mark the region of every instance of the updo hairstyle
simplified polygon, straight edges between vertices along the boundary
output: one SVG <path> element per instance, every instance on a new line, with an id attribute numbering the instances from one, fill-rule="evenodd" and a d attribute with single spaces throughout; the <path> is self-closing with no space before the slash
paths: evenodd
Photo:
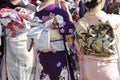
<path id="1" fill-rule="evenodd" d="M 97 0 L 90 0 L 92 1 L 88 1 L 84 3 L 85 5 L 88 9 L 89 10 L 96 7 L 98 4 Z"/>

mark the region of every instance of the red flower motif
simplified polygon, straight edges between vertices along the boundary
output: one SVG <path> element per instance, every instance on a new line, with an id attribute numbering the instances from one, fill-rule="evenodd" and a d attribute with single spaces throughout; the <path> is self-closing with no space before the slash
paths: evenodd
<path id="1" fill-rule="evenodd" d="M 23 29 L 25 27 L 21 24 L 17 23 L 16 26 L 18 26 L 19 29 Z"/>
<path id="2" fill-rule="evenodd" d="M 11 31 L 15 31 L 14 27 L 15 23 L 13 21 L 9 23 L 8 22 L 7 29 L 8 27 Z"/>
<path id="3" fill-rule="evenodd" d="M 16 32 L 14 30 L 11 34 L 11 37 L 16 37 Z"/>

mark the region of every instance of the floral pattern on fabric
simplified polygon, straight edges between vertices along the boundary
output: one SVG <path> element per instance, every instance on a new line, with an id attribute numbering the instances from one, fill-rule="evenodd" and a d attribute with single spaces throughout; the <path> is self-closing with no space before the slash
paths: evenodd
<path id="1" fill-rule="evenodd" d="M 51 80 L 49 74 L 44 73 L 46 72 L 41 72 L 44 70 L 42 64 L 39 63 L 39 65 L 37 67 L 39 71 L 39 74 L 42 75 L 42 78 L 40 79 L 45 80 Z M 68 69 L 65 67 L 63 67 L 61 71 L 59 76 L 59 80 L 69 80 L 68 75 Z M 61 67 L 61 66 L 60 65 L 60 67 Z"/>
<path id="2" fill-rule="evenodd" d="M 68 77 L 68 72 L 67 68 L 63 68 L 60 74 L 60 79 L 58 80 L 69 80 Z"/>
<path id="3" fill-rule="evenodd" d="M 56 4 L 50 4 L 40 11 L 36 13 L 36 16 L 44 22 L 42 23 L 45 23 L 49 21 L 49 20 L 53 21 L 51 25 L 48 26 L 50 27 L 46 28 L 51 30 L 50 35 L 51 38 L 50 39 L 51 41 L 49 42 L 53 44 L 55 43 L 54 47 L 51 48 L 53 49 L 47 52 L 42 51 L 38 51 L 38 59 L 39 57 L 38 63 L 42 64 L 43 68 L 42 72 L 37 74 L 39 78 L 35 80 L 41 80 L 45 77 L 44 74 L 49 76 L 50 80 L 58 80 L 62 79 L 65 80 L 63 79 L 69 80 L 66 78 L 70 77 L 72 79 L 70 80 L 75 80 L 74 77 L 74 75 L 72 75 L 74 70 L 75 70 L 74 61 L 74 60 L 70 58 L 73 58 L 74 53 L 69 53 L 69 60 L 70 60 L 67 65 L 66 53 L 67 55 L 67 50 L 65 50 L 65 46 L 67 43 L 67 41 L 72 41 L 69 37 L 73 38 L 75 29 L 74 23 L 73 25 L 72 21 L 71 23 L 67 14 L 64 10 L 57 7 Z M 65 74 L 67 69 L 67 72 L 71 72 L 71 77 L 66 75 L 62 76 L 65 71 Z M 58 48 L 60 44 L 60 49 L 62 50 L 56 50 L 57 46 Z M 72 45 L 71 45 L 67 47 L 70 51 L 70 48 L 72 48 Z M 66 41 L 64 38 L 67 36 Z M 61 49 L 62 48 L 61 46 L 63 46 L 63 49 Z M 70 65 L 70 70 L 69 68 Z"/>
<path id="4" fill-rule="evenodd" d="M 6 28 L 10 30 L 11 37 L 16 37 L 16 35 L 22 32 L 24 32 L 28 30 L 29 28 L 30 30 L 30 20 L 34 17 L 29 16 L 33 13 L 32 12 L 31 10 L 19 7 L 14 8 L 16 9 L 6 8 L 2 8 L 0 11 L 0 21 Z"/>
<path id="5" fill-rule="evenodd" d="M 33 67 L 34 63 L 34 59 L 33 48 L 32 50 L 28 52 L 27 49 L 27 44 L 26 46 L 27 40 L 27 33 L 30 28 L 31 28 L 30 26 L 30 22 L 34 16 L 34 14 L 32 17 L 32 13 L 35 13 L 30 10 L 26 8 L 18 7 L 14 8 L 14 9 L 6 7 L 1 9 L 0 10 L 0 23 L 2 26 L 2 27 L 0 26 L 4 30 L 5 30 L 4 34 L 3 34 L 5 37 L 5 41 L 6 39 L 5 43 L 7 44 L 3 45 L 6 47 L 6 56 L 3 57 L 7 60 L 2 59 L 4 60 L 2 61 L 4 61 L 2 66 L 4 67 L 1 69 L 3 73 L 0 75 L 5 75 L 3 76 L 2 76 L 2 80 L 5 80 L 7 76 L 8 80 L 33 80 L 34 76 L 34 69 Z M 7 75 L 6 73 L 7 70 Z"/>
<path id="6" fill-rule="evenodd" d="M 95 53 L 97 57 L 97 55 L 98 53 L 98 56 L 102 56 L 105 55 L 103 56 L 107 55 L 116 54 L 116 52 L 114 46 L 115 42 L 113 29 L 107 20 L 105 23 L 103 23 L 100 21 L 101 22 L 97 25 L 89 25 L 84 21 L 79 22 L 81 23 L 81 27 L 80 25 L 77 29 L 77 34 L 76 36 L 80 44 L 84 49 L 85 50 L 85 54 L 89 54 L 87 55 Z"/>

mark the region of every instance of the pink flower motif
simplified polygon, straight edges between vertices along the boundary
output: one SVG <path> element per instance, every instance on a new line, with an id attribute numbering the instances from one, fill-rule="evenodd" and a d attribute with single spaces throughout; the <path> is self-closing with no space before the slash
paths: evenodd
<path id="1" fill-rule="evenodd" d="M 29 9 L 18 7 L 14 8 L 16 9 L 4 8 L 0 9 L 0 18 L 4 19 L 5 17 L 6 21 L 8 18 L 8 20 L 4 26 L 9 29 L 11 33 L 11 37 L 16 37 L 17 34 L 21 32 L 24 28 L 27 29 L 26 26 L 27 24 L 29 27 L 29 24 L 25 23 L 24 22 L 25 19 L 27 23 L 27 21 L 29 21 L 31 20 L 28 20 L 28 16 L 29 18 L 32 13 L 33 12 Z M 2 24 L 4 24 L 3 22 Z"/>
<path id="2" fill-rule="evenodd" d="M 8 8 L 3 8 L 1 9 L 0 10 L 0 17 L 7 17 L 9 14 L 10 11 L 11 13 L 12 9 Z"/>
<path id="3" fill-rule="evenodd" d="M 26 8 L 27 9 L 24 8 L 18 7 L 14 9 L 18 12 L 19 16 L 21 16 L 25 18 L 25 20 L 28 16 L 29 15 L 33 12 L 31 10 Z"/>

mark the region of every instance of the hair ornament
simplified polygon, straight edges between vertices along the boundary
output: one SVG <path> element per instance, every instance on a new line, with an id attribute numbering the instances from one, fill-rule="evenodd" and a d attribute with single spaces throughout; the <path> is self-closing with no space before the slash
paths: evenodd
<path id="1" fill-rule="evenodd" d="M 93 0 L 82 0 L 83 3 L 91 2 Z"/>

